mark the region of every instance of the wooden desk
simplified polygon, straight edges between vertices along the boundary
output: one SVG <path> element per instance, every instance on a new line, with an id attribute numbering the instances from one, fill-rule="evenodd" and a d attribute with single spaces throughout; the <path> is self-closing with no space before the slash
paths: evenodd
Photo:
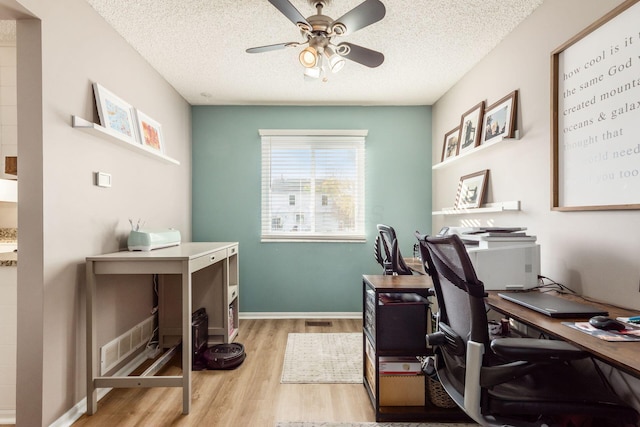
<path id="1" fill-rule="evenodd" d="M 418 274 L 423 275 L 425 274 L 424 265 L 421 259 L 419 258 L 412 257 L 410 258 L 404 258 L 405 264 L 414 272 Z"/>
<path id="2" fill-rule="evenodd" d="M 489 291 L 486 300 L 489 307 L 511 318 L 528 325 L 556 338 L 569 342 L 591 353 L 597 358 L 636 377 L 640 377 L 640 342 L 608 342 L 561 324 L 567 321 L 585 321 L 585 319 L 555 319 L 509 301 L 498 296 L 498 291 Z M 579 297 L 566 295 L 558 295 L 558 296 L 593 305 L 607 310 L 611 318 L 632 316 L 638 313 L 610 305 L 591 302 L 586 302 Z"/>
<path id="3" fill-rule="evenodd" d="M 428 290 L 434 286 L 430 277 L 425 275 L 402 275 L 398 276 L 388 275 L 364 275 L 363 279 L 379 292 L 414 292 L 422 295 L 426 297 L 428 296 Z"/>
<path id="4" fill-rule="evenodd" d="M 183 414 L 190 413 L 191 397 L 192 335 L 191 318 L 193 309 L 192 274 L 213 266 L 222 261 L 229 263 L 229 259 L 235 259 L 234 267 L 237 268 L 238 242 L 200 242 L 196 243 L 183 243 L 177 246 L 145 252 L 118 252 L 86 258 L 86 293 L 87 389 L 87 415 L 94 414 L 97 408 L 97 389 L 112 387 L 130 388 L 135 387 L 183 387 Z M 161 322 L 159 333 L 161 345 L 164 335 L 178 334 L 181 338 L 182 346 L 182 376 L 152 376 L 159 368 L 150 368 L 140 376 L 99 376 L 98 353 L 96 338 L 96 289 L 99 275 L 142 274 L 176 275 L 180 282 L 181 297 L 172 301 L 181 299 L 180 324 L 175 330 L 163 327 Z M 218 288 L 223 292 L 213 293 L 213 298 L 225 299 L 227 295 L 227 288 L 237 288 L 237 282 L 230 285 L 228 273 L 223 281 L 228 282 Z M 161 307 L 169 302 L 160 299 L 159 303 Z M 169 355 L 159 358 L 163 362 L 168 361 Z M 217 317 L 228 319 L 228 310 L 226 314 Z M 229 328 L 221 327 L 213 331 L 224 330 Z M 225 343 L 231 338 L 226 334 Z M 215 284 L 210 282 L 209 287 L 213 288 Z"/>

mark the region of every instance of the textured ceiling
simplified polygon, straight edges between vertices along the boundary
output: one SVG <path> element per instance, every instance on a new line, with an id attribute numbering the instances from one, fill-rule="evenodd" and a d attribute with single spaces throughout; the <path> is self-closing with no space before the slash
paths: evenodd
<path id="1" fill-rule="evenodd" d="M 0 20 L 0 45 L 8 45 L 15 46 L 16 42 L 16 22 L 12 20 Z"/>
<path id="2" fill-rule="evenodd" d="M 86 0 L 113 27 L 192 105 L 228 105 L 431 105 L 536 8 L 544 0 L 382 0 L 386 8 L 386 15 L 383 20 L 340 39 L 382 52 L 385 56 L 384 64 L 372 69 L 349 60 L 341 73 L 333 74 L 328 82 L 308 82 L 303 80 L 303 69 L 297 58 L 300 47 L 256 54 L 245 53 L 246 48 L 302 40 L 297 27 L 266 0 Z M 336 19 L 359 4 L 363 0 L 333 0 L 322 12 Z M 305 17 L 316 13 L 314 8 L 305 0 L 289 0 Z"/>

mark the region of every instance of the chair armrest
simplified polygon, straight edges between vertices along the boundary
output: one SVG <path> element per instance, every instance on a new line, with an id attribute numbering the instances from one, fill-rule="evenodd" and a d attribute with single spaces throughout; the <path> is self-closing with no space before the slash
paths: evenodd
<path id="1" fill-rule="evenodd" d="M 511 361 L 548 362 L 564 361 L 581 359 L 589 356 L 589 353 L 576 347 L 569 343 L 563 341 L 555 340 L 524 338 L 499 338 L 493 340 L 490 345 L 491 350 L 497 355 L 506 360 Z"/>

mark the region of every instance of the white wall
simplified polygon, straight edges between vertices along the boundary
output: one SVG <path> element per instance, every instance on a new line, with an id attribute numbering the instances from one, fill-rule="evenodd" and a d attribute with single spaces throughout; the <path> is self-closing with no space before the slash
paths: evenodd
<path id="1" fill-rule="evenodd" d="M 128 218 L 142 218 L 151 227 L 174 227 L 180 230 L 185 241 L 191 239 L 191 145 L 190 107 L 182 97 L 165 81 L 83 0 L 1 0 L 0 18 L 17 18 L 18 83 L 18 156 L 20 160 L 19 204 L 18 208 L 20 260 L 18 268 L 18 362 L 17 425 L 50 425 L 85 397 L 85 331 L 84 310 L 85 256 L 116 251 L 124 247 L 129 228 Z M 163 124 L 167 154 L 181 162 L 180 166 L 170 165 L 125 149 L 108 141 L 71 127 L 71 114 L 97 121 L 91 84 L 95 80 Z M 148 315 L 152 298 L 150 279 L 146 277 L 120 277 L 115 280 L 99 282 L 98 345 L 104 344 Z M 111 173 L 114 185 L 109 189 L 93 186 L 93 174 L 96 170 Z"/>
<path id="2" fill-rule="evenodd" d="M 550 118 L 550 54 L 556 48 L 619 4 L 621 0 L 546 0 L 536 11 L 436 103 L 433 109 L 433 159 L 440 159 L 444 134 L 459 124 L 461 114 L 482 100 L 491 104 L 515 89 L 519 89 L 518 123 L 522 138 L 518 141 L 501 143 L 433 172 L 433 210 L 453 206 L 459 177 L 484 169 L 490 169 L 488 202 L 521 200 L 522 212 L 455 216 L 433 216 L 433 231 L 445 225 L 468 225 L 527 226 L 531 234 L 537 235 L 542 254 L 542 274 L 568 286 L 580 293 L 595 299 L 640 311 L 640 264 L 637 257 L 640 252 L 640 214 L 636 211 L 561 212 L 550 211 Z"/>

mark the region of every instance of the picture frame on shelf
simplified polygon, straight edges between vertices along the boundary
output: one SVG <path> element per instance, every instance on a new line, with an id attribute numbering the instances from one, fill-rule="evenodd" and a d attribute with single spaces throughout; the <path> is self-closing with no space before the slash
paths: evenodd
<path id="1" fill-rule="evenodd" d="M 96 104 L 101 125 L 105 128 L 116 133 L 120 137 L 124 140 L 133 144 L 138 144 L 136 134 L 133 107 L 125 101 L 98 83 L 93 83 L 94 94 L 96 99 Z"/>
<path id="2" fill-rule="evenodd" d="M 480 145 L 509 137 L 513 137 L 515 130 L 517 107 L 517 100 L 518 90 L 515 90 L 485 109 L 483 121 L 482 141 Z"/>
<path id="3" fill-rule="evenodd" d="M 445 161 L 454 157 L 458 154 L 459 146 L 459 134 L 460 128 L 459 126 L 454 129 L 446 133 L 444 137 L 444 142 L 441 161 Z"/>
<path id="4" fill-rule="evenodd" d="M 156 121 L 140 110 L 136 109 L 135 112 L 140 142 L 143 147 L 156 151 L 160 153 L 164 153 L 164 141 L 162 131 L 162 127 L 160 123 Z"/>
<path id="5" fill-rule="evenodd" d="M 482 118 L 484 110 L 485 102 L 481 101 L 463 114 L 461 118 L 459 137 L 458 136 L 459 144 L 458 154 L 461 154 L 471 150 L 480 144 L 481 136 Z"/>
<path id="6" fill-rule="evenodd" d="M 461 177 L 459 183 L 456 197 L 455 208 L 460 209 L 478 208 L 481 207 L 485 197 L 489 174 L 489 170 L 486 169 Z"/>

